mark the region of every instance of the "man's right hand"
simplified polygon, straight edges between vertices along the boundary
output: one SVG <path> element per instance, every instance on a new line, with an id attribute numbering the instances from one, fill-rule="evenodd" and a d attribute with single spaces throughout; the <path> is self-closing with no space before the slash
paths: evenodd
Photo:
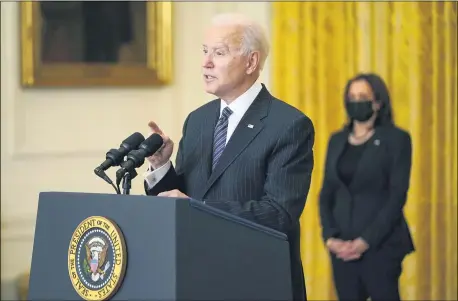
<path id="1" fill-rule="evenodd" d="M 162 131 L 157 125 L 154 121 L 150 121 L 148 124 L 152 132 L 151 134 L 157 133 L 161 136 L 163 140 L 163 144 L 161 148 L 157 152 L 151 156 L 146 158 L 154 169 L 159 168 L 165 164 L 169 161 L 173 151 L 174 142 L 166 135 Z"/>

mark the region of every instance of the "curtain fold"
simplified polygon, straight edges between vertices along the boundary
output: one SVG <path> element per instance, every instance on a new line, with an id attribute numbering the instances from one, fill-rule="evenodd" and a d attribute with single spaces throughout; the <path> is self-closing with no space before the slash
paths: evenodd
<path id="1" fill-rule="evenodd" d="M 316 129 L 316 163 L 312 179 L 312 184 L 304 213 L 301 218 L 302 236 L 302 254 L 309 298 L 313 300 L 326 300 L 335 299 L 330 263 L 321 238 L 318 209 L 318 194 L 321 187 L 326 149 L 330 133 L 342 127 L 345 120 L 342 94 L 346 81 L 358 72 L 376 72 L 384 78 L 390 89 L 396 123 L 411 133 L 413 142 L 413 161 L 411 186 L 405 212 L 409 224 L 412 230 L 417 251 L 405 259 L 401 281 L 401 296 L 407 300 L 457 300 L 457 73 L 457 2 L 278 2 L 272 3 L 273 15 L 272 76 L 274 94 L 280 98 L 300 109 L 312 119 Z"/>

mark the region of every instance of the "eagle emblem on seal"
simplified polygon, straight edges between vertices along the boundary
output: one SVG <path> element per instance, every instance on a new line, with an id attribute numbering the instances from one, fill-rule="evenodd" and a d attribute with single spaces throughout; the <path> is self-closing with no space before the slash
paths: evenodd
<path id="1" fill-rule="evenodd" d="M 87 274 L 91 274 L 90 276 L 92 281 L 96 282 L 100 280 L 103 280 L 106 272 L 110 266 L 110 262 L 106 260 L 108 245 L 106 241 L 100 236 L 95 236 L 88 241 L 85 245 L 86 251 L 86 270 Z"/>

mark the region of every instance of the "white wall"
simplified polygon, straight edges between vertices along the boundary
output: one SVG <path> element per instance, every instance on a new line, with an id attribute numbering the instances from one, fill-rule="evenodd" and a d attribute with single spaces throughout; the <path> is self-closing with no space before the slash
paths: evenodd
<path id="1" fill-rule="evenodd" d="M 15 278 L 18 274 L 28 270 L 30 264 L 38 196 L 39 191 L 78 191 L 112 193 L 112 188 L 93 174 L 93 169 L 103 161 L 107 150 L 118 146 L 120 141 L 136 130 L 148 135 L 148 120 L 154 120 L 178 143 L 182 123 L 187 113 L 213 98 L 203 92 L 200 71 L 201 35 L 210 17 L 216 13 L 232 11 L 242 12 L 258 20 L 269 30 L 269 4 L 260 2 L 204 3 L 188 2 L 174 3 L 175 17 L 175 80 L 173 84 L 165 88 L 136 89 L 22 89 L 19 84 L 20 49 L 19 40 L 19 11 L 17 2 L 1 2 L 1 211 L 1 281 Z M 133 183 L 132 194 L 143 194 L 141 175 Z M 268 84 L 269 60 L 262 81 Z M 113 170 L 108 174 L 113 178 Z"/>

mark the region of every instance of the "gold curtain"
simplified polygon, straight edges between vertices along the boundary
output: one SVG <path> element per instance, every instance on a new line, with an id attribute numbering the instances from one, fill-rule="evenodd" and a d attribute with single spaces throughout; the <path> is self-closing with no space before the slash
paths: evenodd
<path id="1" fill-rule="evenodd" d="M 414 237 L 417 251 L 405 259 L 401 281 L 401 297 L 406 300 L 457 300 L 457 79 L 457 2 L 288 2 L 273 3 L 273 89 L 275 95 L 300 109 L 313 120 L 316 130 L 316 161 L 311 188 L 304 213 L 301 219 L 302 233 L 302 255 L 309 299 L 314 300 L 326 300 L 335 299 L 330 263 L 321 238 L 318 210 L 318 196 L 323 176 L 323 166 L 327 143 L 330 133 L 342 126 L 345 120 L 343 105 L 343 91 L 346 81 L 358 72 L 376 72 L 386 80 L 391 93 L 396 124 L 412 133 L 413 144 L 413 161 L 411 186 L 405 212 Z"/>

